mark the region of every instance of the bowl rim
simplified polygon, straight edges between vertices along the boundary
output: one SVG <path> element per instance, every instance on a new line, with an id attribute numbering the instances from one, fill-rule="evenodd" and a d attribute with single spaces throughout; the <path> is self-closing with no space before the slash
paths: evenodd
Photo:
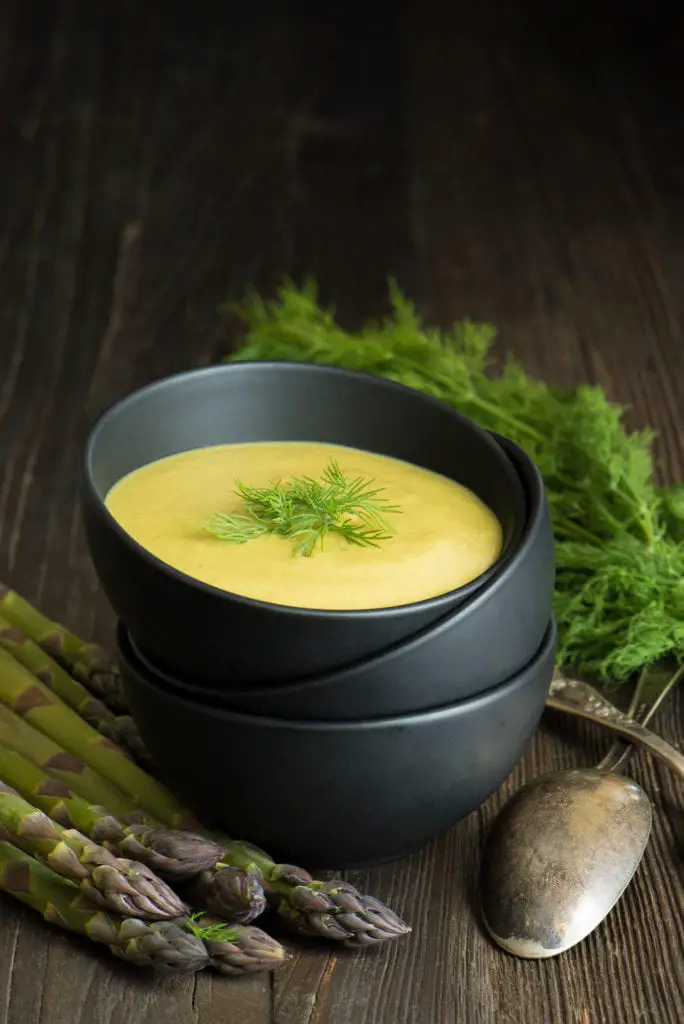
<path id="1" fill-rule="evenodd" d="M 241 360 L 185 370 L 156 379 L 128 393 L 105 409 L 90 426 L 82 449 L 81 466 L 81 488 L 85 496 L 121 542 L 145 562 L 163 575 L 211 598 L 238 603 L 246 607 L 284 614 L 344 621 L 372 620 L 440 608 L 457 597 L 464 600 L 489 586 L 508 566 L 519 550 L 531 511 L 527 506 L 521 490 L 512 536 L 495 561 L 481 574 L 457 588 L 416 602 L 370 609 L 322 609 L 285 605 L 252 598 L 220 588 L 191 576 L 161 560 L 132 537 L 111 514 L 94 483 L 93 458 L 100 435 L 115 418 L 153 393 L 182 384 L 188 380 L 260 368 L 292 372 L 304 368 L 329 375 L 370 381 L 377 386 L 410 394 L 416 399 L 444 409 L 475 434 L 500 460 L 502 469 L 509 478 L 514 497 L 520 482 L 514 468 L 491 433 L 448 404 L 419 390 L 366 371 L 351 370 L 334 365 L 292 360 Z"/>
<path id="2" fill-rule="evenodd" d="M 275 731 L 326 732 L 349 733 L 424 725 L 459 715 L 464 711 L 474 711 L 494 703 L 501 694 L 525 685 L 529 677 L 543 661 L 555 652 L 558 639 L 558 628 L 555 618 L 552 614 L 541 644 L 534 656 L 521 670 L 507 680 L 479 693 L 452 703 L 421 711 L 378 718 L 345 720 L 309 720 L 276 718 L 272 716 L 262 716 L 194 702 L 179 694 L 163 690 L 154 679 L 150 679 L 147 671 L 139 669 L 139 663 L 132 652 L 127 632 L 121 623 L 117 624 L 116 648 L 118 656 L 127 669 L 143 680 L 145 686 L 154 691 L 160 690 L 177 704 L 178 710 L 199 709 L 206 714 L 240 724 L 258 723 L 261 727 Z"/>
<path id="3" fill-rule="evenodd" d="M 451 628 L 454 619 L 474 614 L 504 586 L 516 568 L 517 563 L 532 543 L 546 517 L 545 501 L 529 502 L 529 514 L 521 535 L 518 546 L 511 559 L 490 582 L 489 586 L 484 587 L 444 616 L 406 639 L 352 664 L 314 677 L 293 680 L 285 684 L 266 685 L 257 683 L 244 685 L 240 687 L 250 698 L 262 695 L 268 697 L 285 690 L 300 693 L 338 684 L 342 685 L 361 668 L 385 667 L 403 656 L 407 650 L 412 651 L 431 641 L 435 637 Z M 179 685 L 197 691 L 204 699 L 211 700 L 211 696 L 222 692 L 220 686 L 198 687 L 183 683 L 172 673 L 151 664 L 144 652 L 140 650 L 133 636 L 127 631 L 129 642 L 138 661 L 160 679 L 166 680 L 171 687 Z M 492 435 L 506 452 L 506 448 L 515 449 L 515 457 L 525 461 L 529 467 L 531 476 L 542 491 L 544 482 L 534 460 L 518 445 L 506 437 L 493 433 Z"/>

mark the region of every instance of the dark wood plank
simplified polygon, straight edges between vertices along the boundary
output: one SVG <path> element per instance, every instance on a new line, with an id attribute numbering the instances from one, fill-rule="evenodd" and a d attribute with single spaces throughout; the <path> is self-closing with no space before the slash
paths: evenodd
<path id="1" fill-rule="evenodd" d="M 0 576 L 83 634 L 108 643 L 113 624 L 86 555 L 77 504 L 77 459 L 87 423 L 120 394 L 156 376 L 216 359 L 237 337 L 215 308 L 251 283 L 270 290 L 283 273 L 313 273 L 346 322 L 383 312 L 387 274 L 394 274 L 437 322 L 465 315 L 499 324 L 501 351 L 510 350 L 531 370 L 561 384 L 596 379 L 632 408 L 631 421 L 659 428 L 663 477 L 684 476 L 683 392 L 684 212 L 680 29 L 666 14 L 629 16 L 621 6 L 553 8 L 528 0 L 508 9 L 407 1 L 383 12 L 340 2 L 326 11 L 264 2 L 212 12 L 207 5 L 59 0 L 33 5 L 0 2 L 0 286 Z M 5 899 L 0 916 L 0 1024 L 238 1020 L 250 1024 L 603 1024 L 637 1020 L 679 1022 L 683 1005 L 682 786 L 643 757 L 632 768 L 657 802 L 654 838 L 635 883 L 605 924 L 575 951 L 541 965 L 510 960 L 489 945 L 477 921 L 475 884 L 482 841 L 499 805 L 526 777 L 553 768 L 598 760 L 609 741 L 596 731 L 547 716 L 522 762 L 498 794 L 468 820 L 407 861 L 351 876 L 404 912 L 416 928 L 410 940 L 364 955 L 304 947 L 277 976 L 236 982 L 208 976 L 170 983 L 154 980 L 50 928 Z M 673 742 L 682 734 L 682 700 L 679 694 L 659 716 L 657 726 Z"/>

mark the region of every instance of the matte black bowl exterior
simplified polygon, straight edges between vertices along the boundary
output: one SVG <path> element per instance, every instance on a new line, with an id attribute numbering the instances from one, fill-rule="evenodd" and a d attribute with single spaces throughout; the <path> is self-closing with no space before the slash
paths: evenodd
<path id="1" fill-rule="evenodd" d="M 517 763 L 541 715 L 553 672 L 557 633 L 553 622 L 534 661 L 513 679 L 474 698 L 420 714 L 369 721 L 341 722 L 297 721 L 251 716 L 192 702 L 154 684 L 136 661 L 123 633 L 119 654 L 125 690 L 144 743 L 172 788 L 207 824 L 266 848 L 279 859 L 319 867 L 350 867 L 397 859 L 423 846 L 432 837 L 469 814 L 497 789 Z"/>
<path id="2" fill-rule="evenodd" d="M 296 719 L 350 720 L 411 713 L 452 703 L 489 689 L 513 676 L 532 660 L 543 640 L 551 613 L 554 579 L 553 535 L 541 477 L 531 459 L 509 439 L 497 438 L 512 462 L 525 487 L 528 515 L 522 538 L 508 564 L 484 588 L 435 625 L 394 648 L 341 671 L 301 682 L 267 687 L 245 686 L 203 687 L 160 672 L 132 637 L 128 637 L 136 656 L 159 686 L 168 686 L 192 700 L 196 699 L 246 713 Z"/>
<path id="3" fill-rule="evenodd" d="M 105 413 L 90 432 L 84 459 L 84 520 L 91 557 L 105 593 L 115 611 L 153 662 L 172 674 L 204 685 L 231 682 L 270 684 L 315 676 L 353 663 L 405 639 L 432 624 L 485 585 L 515 549 L 525 519 L 522 487 L 511 465 L 490 436 L 444 404 L 415 391 L 373 376 L 312 364 L 255 362 L 215 366 L 164 379 L 133 393 Z M 346 612 L 299 609 L 251 600 L 211 587 L 173 569 L 143 549 L 119 527 L 103 503 L 110 488 L 127 473 L 158 458 L 213 444 L 269 440 L 315 440 L 362 448 L 404 459 L 446 475 L 470 487 L 489 505 L 503 525 L 506 545 L 499 561 L 476 580 L 455 591 L 422 602 L 396 608 Z"/>

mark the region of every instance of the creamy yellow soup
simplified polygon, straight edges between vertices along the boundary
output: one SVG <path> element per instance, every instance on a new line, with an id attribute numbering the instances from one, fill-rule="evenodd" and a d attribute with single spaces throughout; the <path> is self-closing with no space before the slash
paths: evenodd
<path id="1" fill-rule="evenodd" d="M 498 557 L 502 548 L 502 528 L 492 511 L 472 491 L 441 475 L 397 459 L 353 448 L 312 442 L 271 442 L 212 446 L 170 456 L 135 470 L 116 484 L 105 498 L 109 511 L 127 533 L 157 558 L 191 577 L 229 592 L 271 603 L 312 609 L 355 610 L 396 606 L 416 602 L 453 590 L 482 574 Z M 382 489 L 381 497 L 402 511 L 385 517 L 392 527 L 391 536 L 374 547 L 357 547 L 334 533 L 327 536 L 323 550 L 317 549 L 310 558 L 295 554 L 291 538 L 269 534 L 238 544 L 213 536 L 204 526 L 212 513 L 241 513 L 242 502 L 235 492 L 236 480 L 252 486 L 267 486 L 271 481 L 306 476 L 319 480 L 330 461 L 335 459 L 346 478 L 363 477 Z"/>

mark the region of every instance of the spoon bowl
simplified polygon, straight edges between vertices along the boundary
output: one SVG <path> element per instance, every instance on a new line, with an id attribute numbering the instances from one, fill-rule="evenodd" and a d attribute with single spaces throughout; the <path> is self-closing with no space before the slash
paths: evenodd
<path id="1" fill-rule="evenodd" d="M 619 738 L 596 767 L 552 773 L 524 785 L 505 806 L 488 837 L 481 876 L 481 902 L 483 921 L 492 938 L 507 952 L 526 958 L 544 958 L 559 954 L 579 942 L 600 924 L 621 896 L 641 861 L 651 831 L 652 811 L 648 797 L 634 781 L 618 775 L 636 745 L 652 753 L 684 780 L 684 755 L 645 727 L 684 674 L 684 667 L 663 663 L 648 666 L 639 677 L 626 715 L 587 683 L 558 674 L 553 678 L 546 706 L 582 717 L 618 734 Z"/>
<path id="2" fill-rule="evenodd" d="M 546 775 L 522 787 L 504 807 L 487 839 L 481 875 L 481 910 L 486 929 L 499 946 L 518 957 L 538 959 L 554 956 L 577 944 L 599 925 L 619 899 L 632 878 L 646 849 L 652 825 L 652 804 L 643 789 L 633 780 L 594 768 L 563 771 Z"/>

